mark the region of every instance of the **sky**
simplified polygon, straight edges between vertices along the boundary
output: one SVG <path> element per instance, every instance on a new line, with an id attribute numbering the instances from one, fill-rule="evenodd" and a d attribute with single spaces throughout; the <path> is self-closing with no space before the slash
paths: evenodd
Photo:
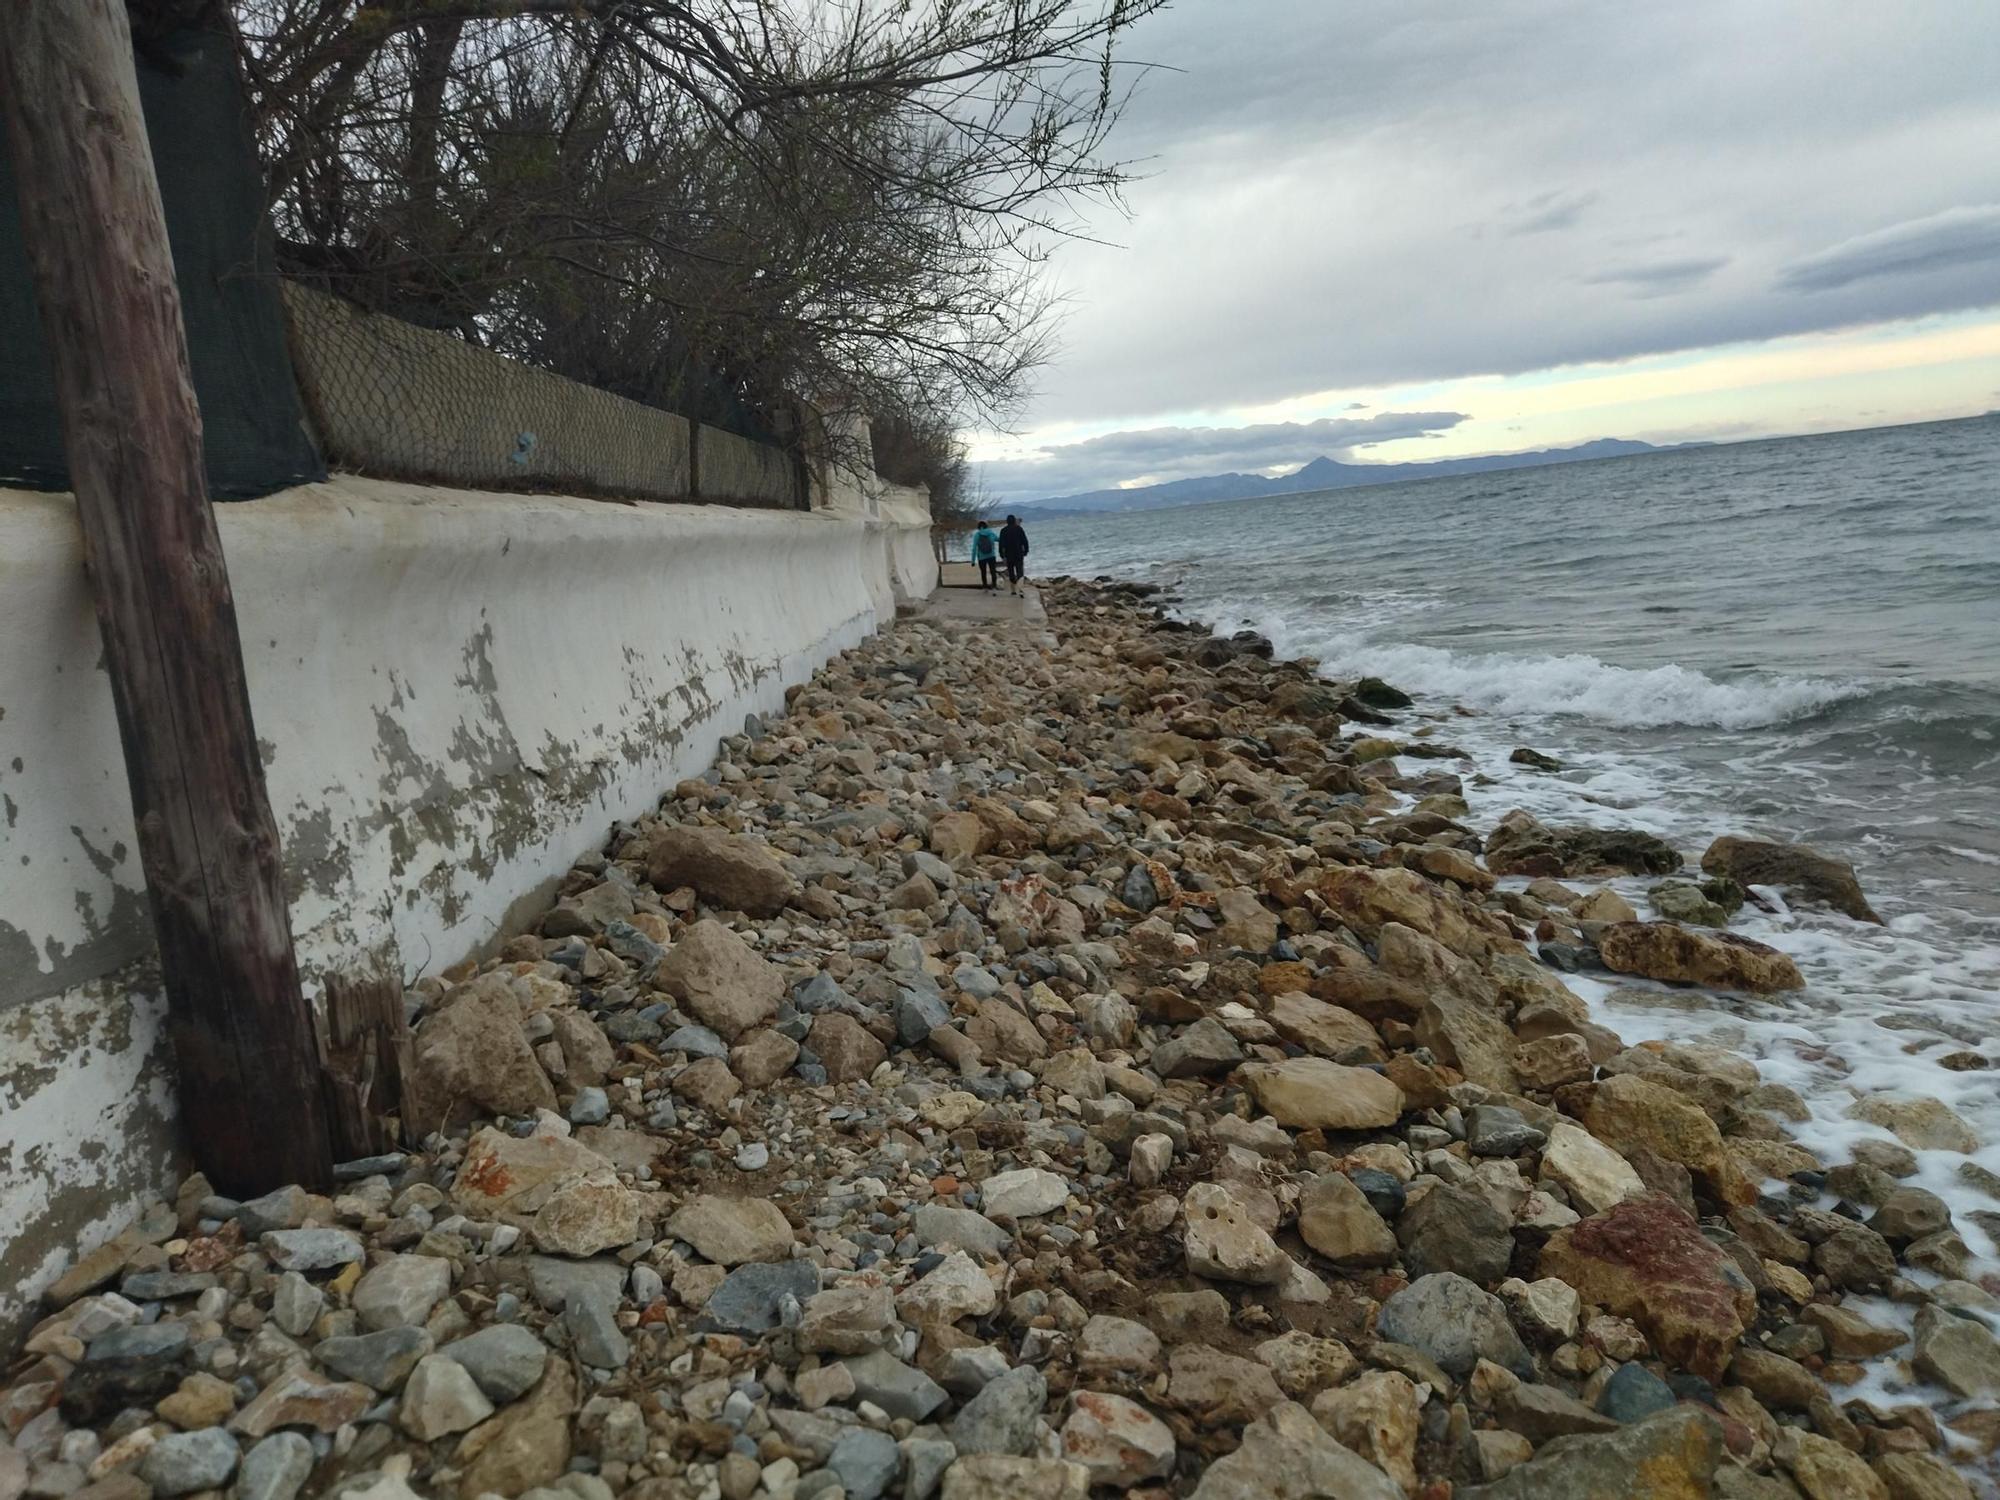
<path id="1" fill-rule="evenodd" d="M 1111 145 L 1140 172 L 1120 212 L 1087 210 L 1050 270 L 1067 305 L 1058 354 L 1009 432 L 972 435 L 989 494 L 1019 500 L 1235 470 L 1282 473 L 1323 453 L 1348 462 L 1403 461 L 1558 447 L 1609 436 L 1659 442 L 1725 440 L 1972 415 L 2000 405 L 2000 8 L 1990 0 L 1681 0 L 1645 8 L 1587 0 L 1183 0 L 1134 27 L 1123 55 L 1150 64 Z"/>

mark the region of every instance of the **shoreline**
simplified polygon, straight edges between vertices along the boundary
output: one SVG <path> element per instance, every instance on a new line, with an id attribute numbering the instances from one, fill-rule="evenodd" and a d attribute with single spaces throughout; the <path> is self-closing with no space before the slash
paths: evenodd
<path id="1" fill-rule="evenodd" d="M 1784 989 L 1800 979 L 1783 953 L 1702 927 L 1643 922 L 1616 891 L 1566 888 L 1609 861 L 1669 879 L 1680 857 L 1651 838 L 1471 824 L 1460 758 L 1390 684 L 1333 684 L 1261 641 L 1162 619 L 1140 585 L 1045 583 L 1046 629 L 901 622 L 835 660 L 645 820 L 576 863 L 538 934 L 419 985 L 412 1103 L 425 1147 L 351 1172 L 330 1200 L 296 1190 L 238 1206 L 196 1185 L 64 1281 L 0 1398 L 25 1484 L 68 1462 L 96 1500 L 203 1492 L 236 1477 L 241 1500 L 321 1494 L 779 1499 L 1082 1494 L 1087 1485 L 1215 1500 L 1303 1489 L 1368 1497 L 1670 1495 L 1942 1497 L 1972 1492 L 1935 1452 L 1975 1466 L 2000 1443 L 2000 1300 L 1962 1275 L 1970 1256 L 1907 1148 L 1821 1161 L 1793 1136 L 1811 1117 L 1795 1092 L 1720 1046 L 1621 1042 L 1583 979 L 1543 959 Z M 1885 1106 L 1879 1124 L 1911 1143 L 1978 1140 L 1948 1108 Z M 1931 1383 L 1892 1393 L 1894 1362 L 1915 1356 Z M 510 1379 L 462 1340 L 515 1345 Z M 248 1485 L 284 1458 L 291 1487 Z"/>

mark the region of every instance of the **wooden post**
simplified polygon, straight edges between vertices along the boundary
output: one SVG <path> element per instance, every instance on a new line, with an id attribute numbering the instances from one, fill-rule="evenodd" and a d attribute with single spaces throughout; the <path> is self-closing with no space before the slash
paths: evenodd
<path id="1" fill-rule="evenodd" d="M 6 0 L 0 7 L 0 91 L 18 188 L 24 239 L 52 362 L 85 555 L 113 689 L 179 1066 L 179 1102 L 194 1160 L 222 1192 L 248 1195 L 290 1182 L 322 1187 L 330 1177 L 330 1150 L 314 1036 L 293 953 L 276 833 L 258 758 L 231 591 L 206 484 L 200 419 L 190 380 L 180 304 L 138 89 L 123 0 Z"/>

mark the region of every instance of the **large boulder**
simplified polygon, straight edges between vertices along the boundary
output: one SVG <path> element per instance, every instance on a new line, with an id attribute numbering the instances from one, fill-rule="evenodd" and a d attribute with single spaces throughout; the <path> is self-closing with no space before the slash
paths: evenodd
<path id="1" fill-rule="evenodd" d="M 1268 1064 L 1248 1064 L 1238 1073 L 1261 1107 L 1284 1125 L 1296 1129 L 1316 1128 L 1343 1131 L 1384 1128 L 1395 1124 L 1405 1108 L 1402 1092 L 1388 1079 L 1367 1069 L 1341 1065 L 1318 1057 L 1301 1057 Z"/>
<path id="2" fill-rule="evenodd" d="M 684 1004 L 699 1021 L 730 1042 L 775 1016 L 785 988 L 782 972 L 748 947 L 733 931 L 715 919 L 705 919 L 693 925 L 663 958 L 655 977 L 659 986 Z"/>
<path id="3" fill-rule="evenodd" d="M 1551 877 L 1583 875 L 1643 875 L 1672 873 L 1682 867 L 1682 855 L 1667 842 L 1643 830 L 1544 825 L 1523 811 L 1507 813 L 1485 841 L 1484 853 L 1488 869 L 1494 874 Z"/>
<path id="4" fill-rule="evenodd" d="M 1755 1291 L 1732 1261 L 1702 1234 L 1698 1223 L 1669 1198 L 1655 1195 L 1627 1201 L 1557 1232 L 1542 1249 L 1538 1272 L 1565 1281 L 1585 1300 L 1638 1323 L 1661 1355 L 1712 1381 L 1719 1380 L 1756 1309 Z"/>
<path id="5" fill-rule="evenodd" d="M 1610 1077 L 1593 1086 L 1581 1118 L 1591 1134 L 1627 1158 L 1645 1150 L 1684 1167 L 1712 1194 L 1726 1204 L 1739 1205 L 1755 1202 L 1755 1188 L 1730 1155 L 1712 1118 L 1680 1093 L 1635 1073 Z"/>
<path id="6" fill-rule="evenodd" d="M 1609 970 L 1668 982 L 1765 993 L 1803 989 L 1805 982 L 1791 958 L 1775 948 L 1732 933 L 1699 931 L 1666 922 L 1621 922 L 1606 927 L 1599 936 L 1598 953 Z"/>
<path id="7" fill-rule="evenodd" d="M 718 829 L 695 826 L 671 826 L 657 831 L 647 849 L 647 878 L 661 892 L 691 886 L 709 905 L 761 917 L 776 915 L 798 894 L 798 883 L 763 843 Z"/>
<path id="8" fill-rule="evenodd" d="M 1705 1500 L 1712 1492 L 1723 1449 L 1723 1428 L 1715 1416 L 1697 1404 L 1684 1403 L 1610 1433 L 1561 1437 L 1547 1443 L 1532 1458 L 1494 1483 L 1457 1491 L 1464 1500 Z"/>
<path id="9" fill-rule="evenodd" d="M 522 1012 L 503 975 L 488 975 L 449 990 L 441 1007 L 418 1027 L 413 1046 L 413 1071 L 406 1104 L 409 1128 L 420 1135 L 483 1115 L 532 1116 L 537 1109 L 556 1109 L 557 1097 L 522 1028 Z"/>
<path id="10" fill-rule="evenodd" d="M 1762 885 L 1782 888 L 1796 904 L 1823 904 L 1861 921 L 1880 924 L 1882 920 L 1865 898 L 1852 866 L 1803 846 L 1727 836 L 1716 839 L 1702 855 L 1701 868 L 1707 873 L 1727 876 L 1741 886 Z"/>

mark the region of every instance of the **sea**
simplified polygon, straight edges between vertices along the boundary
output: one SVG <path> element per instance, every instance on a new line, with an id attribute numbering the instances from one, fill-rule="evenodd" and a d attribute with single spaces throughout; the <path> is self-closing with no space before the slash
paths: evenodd
<path id="1" fill-rule="evenodd" d="M 1884 927 L 1817 910 L 1744 911 L 1732 928 L 1790 953 L 1809 982 L 1804 993 L 1774 997 L 1705 996 L 1603 976 L 1566 977 L 1628 1042 L 1657 1038 L 1719 1042 L 1757 1060 L 1764 1077 L 1798 1088 L 1813 1115 L 1794 1132 L 1831 1166 L 1878 1129 L 1847 1117 L 1857 1096 L 1933 1095 L 1968 1119 L 1985 1143 L 1971 1159 L 2000 1174 L 2000 413 L 1970 420 L 1687 449 L 1631 457 L 1135 513 L 1030 519 L 1033 571 L 1167 584 L 1175 613 L 1225 632 L 1258 630 L 1284 655 L 1314 657 L 1327 677 L 1379 676 L 1418 699 L 1391 734 L 1423 728 L 1472 755 L 1463 773 L 1472 826 L 1483 831 L 1514 807 L 1548 821 L 1643 828 L 1672 840 L 1693 864 L 1714 837 L 1729 833 L 1804 843 L 1852 864 Z M 1966 1179 L 1957 1152 L 1922 1151 L 1917 1180 L 1948 1200 L 1979 1275 L 2000 1276 L 2000 1203 Z M 1509 764 L 1511 749 L 1526 745 L 1558 757 L 1565 769 L 1552 775 Z M 1646 880 L 1609 881 L 1645 915 Z M 1954 1071 L 1939 1058 L 1977 1051 L 1989 1067 Z"/>

